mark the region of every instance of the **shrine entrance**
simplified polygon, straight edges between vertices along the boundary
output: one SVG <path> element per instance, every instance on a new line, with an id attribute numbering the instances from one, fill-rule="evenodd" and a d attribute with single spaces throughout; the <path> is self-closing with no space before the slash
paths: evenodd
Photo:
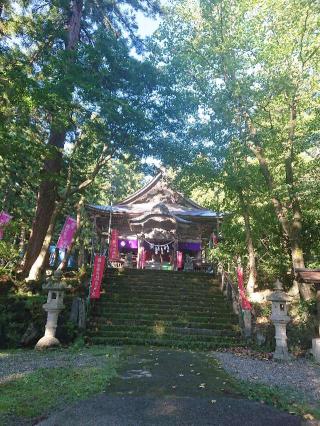
<path id="1" fill-rule="evenodd" d="M 212 239 L 212 235 L 219 235 L 219 220 L 222 220 L 223 214 L 208 210 L 200 206 L 169 187 L 166 177 L 160 172 L 149 184 L 126 199 L 112 206 L 85 206 L 92 221 L 96 240 L 100 241 L 100 247 L 106 247 L 105 252 L 109 254 L 109 266 L 118 267 L 144 269 L 187 271 L 197 270 L 206 271 L 211 267 L 206 258 L 206 248 Z"/>

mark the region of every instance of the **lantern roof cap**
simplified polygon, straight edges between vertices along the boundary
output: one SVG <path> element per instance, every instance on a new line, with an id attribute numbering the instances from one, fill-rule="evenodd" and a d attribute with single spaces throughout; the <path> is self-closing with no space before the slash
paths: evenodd
<path id="1" fill-rule="evenodd" d="M 282 283 L 278 278 L 274 284 L 275 290 L 272 294 L 267 297 L 267 300 L 273 302 L 287 302 L 291 301 L 292 298 L 287 293 L 283 291 L 283 285 Z"/>

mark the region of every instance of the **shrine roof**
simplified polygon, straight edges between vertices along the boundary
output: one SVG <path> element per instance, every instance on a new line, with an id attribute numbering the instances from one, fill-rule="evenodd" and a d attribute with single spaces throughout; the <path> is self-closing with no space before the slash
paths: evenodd
<path id="1" fill-rule="evenodd" d="M 148 211 L 151 211 L 151 207 L 149 203 L 143 203 L 130 206 L 117 205 L 109 206 L 91 205 L 93 204 L 87 205 L 87 208 L 92 211 L 93 210 L 97 212 L 106 213 L 113 212 L 111 213 L 135 214 L 142 214 Z M 196 209 L 198 210 L 190 209 L 185 209 L 181 208 L 182 206 L 167 205 L 170 211 L 176 215 L 200 217 L 209 218 L 216 218 L 223 217 L 224 214 L 205 209 Z"/>
<path id="2" fill-rule="evenodd" d="M 223 217 L 224 213 L 220 212 L 218 213 L 204 208 L 177 191 L 171 189 L 163 173 L 159 173 L 155 178 L 141 189 L 136 192 L 132 195 L 112 206 L 87 205 L 87 210 L 92 213 L 96 213 L 109 214 L 107 213 L 128 215 L 134 217 L 151 213 L 155 206 L 160 204 L 164 204 L 168 210 L 168 213 L 175 216 L 212 220 L 218 218 Z"/>

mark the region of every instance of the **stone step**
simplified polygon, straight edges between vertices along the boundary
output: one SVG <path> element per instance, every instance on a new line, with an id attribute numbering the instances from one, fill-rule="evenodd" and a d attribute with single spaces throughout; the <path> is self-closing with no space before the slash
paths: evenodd
<path id="1" fill-rule="evenodd" d="M 232 322 L 218 321 L 203 322 L 197 321 L 193 322 L 185 321 L 158 321 L 146 319 L 130 319 L 130 324 L 128 323 L 128 319 L 114 318 L 111 320 L 105 317 L 97 316 L 92 316 L 89 322 L 90 326 L 98 326 L 104 324 L 124 326 L 137 326 L 142 325 L 152 327 L 156 324 L 164 324 L 173 327 L 187 327 L 201 329 L 220 329 L 218 330 L 227 329 L 225 330 L 232 329 L 238 330 L 239 326 L 237 321 Z"/>
<path id="2" fill-rule="evenodd" d="M 101 287 L 104 289 L 122 290 L 137 291 L 155 291 L 170 292 L 175 293 L 183 291 L 187 292 L 203 294 L 209 292 L 220 292 L 220 287 L 214 285 L 202 286 L 198 286 L 192 285 L 188 286 L 181 283 L 174 285 L 163 285 L 160 283 L 152 283 L 140 282 L 136 283 L 118 282 L 109 282 L 111 283 L 106 283 Z"/>
<path id="3" fill-rule="evenodd" d="M 178 298 L 177 300 L 167 299 L 155 299 L 151 298 L 130 296 L 130 300 L 128 303 L 128 296 L 126 299 L 125 295 L 114 294 L 101 298 L 99 306 L 119 305 L 123 305 L 124 309 L 126 307 L 137 306 L 141 305 L 151 307 L 155 306 L 164 307 L 173 308 L 177 307 L 196 308 L 200 307 L 203 308 L 211 309 L 215 307 L 219 309 L 225 309 L 230 310 L 230 306 L 223 299 L 213 300 L 202 300 L 204 299 L 194 300 L 186 298 Z"/>
<path id="4" fill-rule="evenodd" d="M 91 321 L 90 324 L 95 334 L 99 334 L 105 332 L 112 332 L 118 333 L 122 332 L 127 334 L 125 335 L 133 335 L 134 333 L 147 334 L 156 334 L 162 331 L 167 334 L 192 335 L 223 336 L 227 336 L 234 337 L 238 335 L 238 330 L 234 329 L 231 327 L 227 328 L 215 329 L 200 328 L 186 327 L 175 327 L 171 325 L 155 324 L 153 326 L 135 325 L 114 325 L 97 323 Z"/>
<path id="5" fill-rule="evenodd" d="M 205 283 L 203 284 L 212 283 L 218 283 L 218 280 L 208 275 L 204 276 L 183 274 L 171 274 L 166 273 L 162 274 L 149 274 L 144 272 L 139 274 L 127 275 L 129 274 L 115 275 L 111 275 L 107 273 L 103 276 L 105 277 L 104 281 L 108 281 L 109 279 L 114 281 L 119 280 L 126 280 L 130 279 L 131 282 L 135 282 L 139 281 L 144 282 L 156 282 L 173 283 L 177 282 L 184 283 Z"/>
<path id="6" fill-rule="evenodd" d="M 176 300 L 195 301 L 196 303 L 199 301 L 206 301 L 210 302 L 221 301 L 228 303 L 225 298 L 221 293 L 215 292 L 206 292 L 202 294 L 196 293 L 198 292 L 193 293 L 185 291 L 175 292 L 152 292 L 149 288 L 146 292 L 145 290 L 140 291 L 121 289 L 106 289 L 101 292 L 100 300 L 104 300 L 113 297 L 123 297 L 128 299 L 135 298 L 135 299 L 140 298 L 158 300 Z"/>
<path id="7" fill-rule="evenodd" d="M 87 331 L 88 341 L 97 344 L 143 344 L 200 349 L 213 349 L 238 345 L 240 341 L 238 320 L 232 311 L 230 304 L 221 293 L 218 281 L 208 274 L 186 273 L 162 271 L 123 271 L 111 270 L 107 275 L 103 285 L 101 298 L 90 305 L 90 315 Z"/>
<path id="8" fill-rule="evenodd" d="M 126 331 L 122 331 L 110 329 L 100 329 L 98 330 L 92 330 L 88 332 L 88 336 L 111 337 L 117 337 L 121 338 L 134 337 L 140 338 L 142 337 L 147 339 L 152 338 L 171 340 L 177 340 L 197 342 L 207 342 L 228 341 L 233 342 L 238 340 L 238 336 L 233 335 L 235 334 L 229 335 L 220 336 L 209 334 L 185 334 L 176 332 L 169 330 L 166 332 L 162 332 L 161 330 L 152 332 L 153 331 L 145 331 L 131 330 L 130 332 Z"/>
<path id="9" fill-rule="evenodd" d="M 184 277 L 189 279 L 196 277 L 201 277 L 209 279 L 215 279 L 214 275 L 203 272 L 193 272 L 175 271 L 157 270 L 143 269 L 145 270 L 133 269 L 120 269 L 106 268 L 106 274 L 114 276 L 131 276 L 129 277 L 140 276 L 144 277 L 151 276 L 165 276 L 165 275 L 173 277 L 180 277 L 178 278 Z"/>
<path id="10" fill-rule="evenodd" d="M 162 289 L 166 291 L 181 289 L 188 291 L 197 291 L 204 292 L 210 290 L 220 290 L 220 284 L 215 284 L 211 283 L 205 284 L 186 283 L 179 281 L 172 283 L 164 283 L 161 281 L 136 281 L 138 282 L 125 280 L 121 281 L 117 280 L 111 280 L 109 281 L 104 281 L 102 286 L 103 288 L 112 286 L 122 288 L 130 288 L 134 289 L 145 288 L 151 288 L 154 290 L 158 289 Z"/>
<path id="11" fill-rule="evenodd" d="M 181 307 L 177 306 L 173 308 L 155 306 L 157 307 L 138 305 L 132 305 L 131 307 L 123 308 L 121 304 L 119 305 L 114 304 L 110 303 L 108 306 L 100 305 L 95 311 L 96 313 L 105 314 L 119 313 L 134 314 L 138 314 L 141 312 L 151 315 L 158 315 L 165 314 L 190 316 L 201 317 L 206 317 L 221 316 L 231 314 L 230 310 L 226 306 L 222 309 L 215 307 L 210 308 L 206 308 L 201 309 L 201 307 L 195 308 Z"/>
<path id="12" fill-rule="evenodd" d="M 113 320 L 117 319 L 128 320 L 129 323 L 136 320 L 166 321 L 180 321 L 180 322 L 184 321 L 187 323 L 205 322 L 209 322 L 213 323 L 216 321 L 220 321 L 237 323 L 237 318 L 232 315 L 224 315 L 200 316 L 177 314 L 153 314 L 141 312 L 137 313 L 110 312 L 106 311 L 94 312 L 95 317 L 99 315 L 108 319 L 109 320 Z"/>

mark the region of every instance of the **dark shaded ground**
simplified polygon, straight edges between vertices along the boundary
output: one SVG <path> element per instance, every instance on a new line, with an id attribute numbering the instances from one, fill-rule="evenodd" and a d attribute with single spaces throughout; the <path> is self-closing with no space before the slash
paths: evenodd
<path id="1" fill-rule="evenodd" d="M 171 425 L 262 425 L 301 425 L 301 419 L 260 403 L 254 402 L 241 398 L 235 389 L 232 381 L 213 359 L 203 354 L 162 349 L 135 348 L 119 375 L 107 388 L 105 392 L 82 402 L 73 405 L 53 415 L 39 424 L 43 426 L 64 425 Z"/>

